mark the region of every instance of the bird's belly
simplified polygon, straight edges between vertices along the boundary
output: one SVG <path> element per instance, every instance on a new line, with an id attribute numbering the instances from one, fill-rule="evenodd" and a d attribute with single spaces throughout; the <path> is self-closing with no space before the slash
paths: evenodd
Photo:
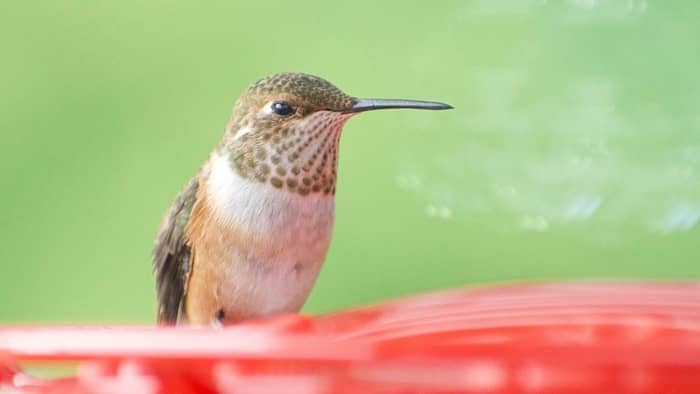
<path id="1" fill-rule="evenodd" d="M 218 297 L 225 311 L 230 311 L 236 320 L 282 313 L 297 312 L 303 305 L 310 292 L 322 266 L 330 242 L 331 228 L 324 231 L 313 229 L 302 230 L 301 225 L 298 232 L 281 232 L 276 236 L 272 234 L 271 240 L 274 246 L 252 248 L 242 245 L 232 248 L 222 263 L 222 278 L 218 291 Z"/>
<path id="2" fill-rule="evenodd" d="M 245 318 L 265 316 L 282 313 L 291 313 L 299 311 L 308 297 L 322 265 L 324 256 L 320 255 L 313 256 L 309 255 L 283 256 L 275 260 L 267 261 L 264 266 L 252 266 L 249 261 L 242 264 L 249 264 L 246 270 L 237 269 L 226 277 L 221 289 L 224 302 L 239 318 L 242 314 Z M 238 302 L 239 296 L 244 296 L 247 300 L 244 307 Z M 242 282 L 241 272 L 246 272 L 249 280 Z M 232 267 L 240 268 L 240 264 L 232 264 Z"/>
<path id="3" fill-rule="evenodd" d="M 207 199 L 217 223 L 218 231 L 211 233 L 211 244 L 218 244 L 221 252 L 207 257 L 214 260 L 216 267 L 210 276 L 216 277 L 215 298 L 223 310 L 227 320 L 238 320 L 280 313 L 297 312 L 303 305 L 311 290 L 325 258 L 331 239 L 334 217 L 334 200 L 332 196 L 317 193 L 304 196 L 275 188 L 270 185 L 241 178 L 232 171 L 227 159 L 213 157 L 207 189 Z M 198 265 L 196 257 L 194 267 Z"/>

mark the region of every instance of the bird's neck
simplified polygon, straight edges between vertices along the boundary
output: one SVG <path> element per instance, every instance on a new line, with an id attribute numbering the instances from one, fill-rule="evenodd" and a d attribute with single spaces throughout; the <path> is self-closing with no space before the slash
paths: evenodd
<path id="1" fill-rule="evenodd" d="M 305 196 L 314 194 L 335 195 L 339 137 L 347 117 L 325 116 L 319 114 L 297 124 L 293 127 L 262 127 L 248 124 L 226 133 L 217 152 L 229 158 L 231 167 L 241 178 L 269 185 L 272 188 Z"/>
<path id="2" fill-rule="evenodd" d="M 300 234 L 316 239 L 324 239 L 330 236 L 334 214 L 334 195 L 321 192 L 310 192 L 304 195 L 298 192 L 285 191 L 257 179 L 249 179 L 240 175 L 233 164 L 233 159 L 228 155 L 223 155 L 215 151 L 210 158 L 203 170 L 202 183 L 202 199 L 213 218 L 225 227 L 248 238 L 272 245 L 281 240 L 288 240 L 285 245 L 300 241 L 295 238 Z"/>

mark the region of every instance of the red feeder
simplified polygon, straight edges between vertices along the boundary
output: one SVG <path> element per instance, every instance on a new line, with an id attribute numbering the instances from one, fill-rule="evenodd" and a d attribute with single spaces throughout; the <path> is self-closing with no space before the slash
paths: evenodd
<path id="1" fill-rule="evenodd" d="M 219 329 L 119 327 L 115 328 L 21 327 L 0 329 L 0 393 L 288 393 L 545 393 L 700 393 L 700 287 L 693 283 L 563 283 L 476 288 L 436 293 L 315 317 L 286 316 Z M 27 362 L 51 363 L 78 361 L 78 373 L 71 378 L 41 380 L 29 377 L 13 366 Z"/>

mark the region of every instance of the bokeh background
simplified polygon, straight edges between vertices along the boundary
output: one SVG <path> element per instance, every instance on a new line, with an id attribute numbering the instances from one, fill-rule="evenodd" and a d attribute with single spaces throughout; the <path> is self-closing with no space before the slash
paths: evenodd
<path id="1" fill-rule="evenodd" d="M 356 96 L 435 99 L 452 103 L 457 109 L 448 112 L 388 111 L 365 114 L 348 123 L 342 140 L 335 235 L 325 267 L 304 311 L 316 313 L 438 288 L 518 280 L 589 278 L 697 278 L 700 274 L 700 109 L 700 43 L 700 6 L 696 1 L 608 0 L 458 0 L 419 5 L 397 1 L 193 2 L 124 0 L 120 1 L 7 2 L 0 15 L 0 160 L 2 223 L 0 227 L 0 323 L 54 322 L 147 323 L 154 321 L 154 295 L 149 252 L 163 212 L 219 140 L 233 102 L 250 82 L 276 71 L 301 71 L 321 75 Z"/>

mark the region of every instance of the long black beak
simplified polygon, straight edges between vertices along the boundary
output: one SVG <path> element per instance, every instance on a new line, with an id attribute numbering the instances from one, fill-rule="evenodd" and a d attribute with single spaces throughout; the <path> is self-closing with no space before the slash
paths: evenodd
<path id="1" fill-rule="evenodd" d="M 356 99 L 356 102 L 351 109 L 344 111 L 347 113 L 355 113 L 373 110 L 386 109 L 413 109 L 436 110 L 444 110 L 453 108 L 451 105 L 438 102 L 412 100 L 396 99 Z"/>

